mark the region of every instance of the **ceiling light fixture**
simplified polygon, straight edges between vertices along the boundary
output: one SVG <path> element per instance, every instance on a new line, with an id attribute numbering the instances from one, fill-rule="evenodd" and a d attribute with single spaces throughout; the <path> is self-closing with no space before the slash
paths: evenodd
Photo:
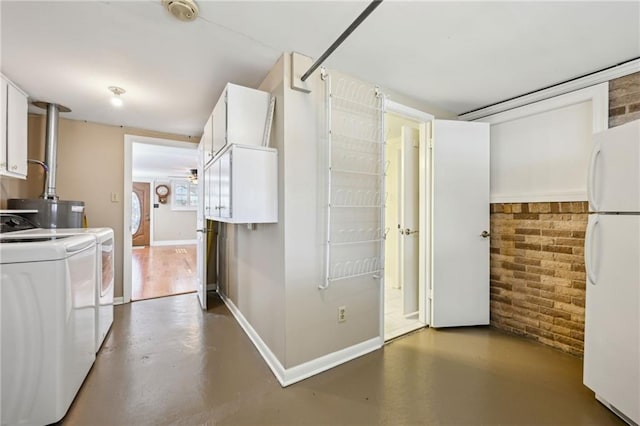
<path id="1" fill-rule="evenodd" d="M 113 96 L 111 98 L 111 104 L 116 107 L 120 107 L 123 105 L 123 101 L 120 95 L 121 95 L 127 92 L 122 88 L 115 86 L 111 86 L 107 88 L 112 92 Z"/>
<path id="2" fill-rule="evenodd" d="M 169 13 L 179 20 L 188 22 L 193 21 L 198 17 L 199 13 L 199 9 L 195 1 L 191 0 L 163 0 L 163 6 L 167 9 Z"/>

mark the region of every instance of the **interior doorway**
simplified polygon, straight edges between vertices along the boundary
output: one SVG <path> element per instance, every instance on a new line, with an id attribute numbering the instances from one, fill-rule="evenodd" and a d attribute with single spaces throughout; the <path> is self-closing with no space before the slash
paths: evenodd
<path id="1" fill-rule="evenodd" d="M 381 326 L 385 342 L 428 325 L 431 307 L 428 295 L 430 284 L 429 268 L 430 264 L 429 242 L 431 237 L 430 224 L 431 169 L 429 165 L 430 151 L 428 144 L 431 139 L 433 116 L 410 107 L 386 99 L 384 116 L 385 140 L 385 187 L 386 199 L 384 212 L 386 233 L 384 250 L 385 268 L 384 284 L 381 294 L 382 313 Z"/>
<path id="2" fill-rule="evenodd" d="M 196 210 L 198 203 L 198 181 L 195 172 L 198 156 L 197 144 L 163 139 L 125 135 L 125 173 L 124 198 L 123 279 L 123 303 L 192 292 L 196 292 L 197 280 L 196 253 Z"/>
<path id="3" fill-rule="evenodd" d="M 386 140 L 385 151 L 386 166 L 385 189 L 387 196 L 385 207 L 385 224 L 388 229 L 385 244 L 384 315 L 384 336 L 387 341 L 425 326 L 424 315 L 420 315 L 420 296 L 425 293 L 420 289 L 420 249 L 419 244 L 420 230 L 420 203 L 425 201 L 420 199 L 420 140 L 421 122 L 393 113 L 385 113 Z"/>

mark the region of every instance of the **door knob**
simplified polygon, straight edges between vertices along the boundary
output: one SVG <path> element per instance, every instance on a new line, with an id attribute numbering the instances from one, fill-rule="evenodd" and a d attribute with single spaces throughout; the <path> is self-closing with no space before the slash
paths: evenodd
<path id="1" fill-rule="evenodd" d="M 485 230 L 486 231 L 484 231 L 480 234 L 483 238 L 487 238 L 491 235 L 490 234 L 489 232 Z"/>
<path id="2" fill-rule="evenodd" d="M 411 231 L 409 228 L 406 228 L 404 231 L 404 235 L 409 235 L 413 234 L 418 233 L 418 230 Z"/>

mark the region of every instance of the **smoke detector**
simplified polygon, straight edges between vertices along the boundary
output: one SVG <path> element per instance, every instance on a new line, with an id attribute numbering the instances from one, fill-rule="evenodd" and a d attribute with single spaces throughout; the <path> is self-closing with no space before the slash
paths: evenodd
<path id="1" fill-rule="evenodd" d="M 195 1 L 191 0 L 162 0 L 163 4 L 165 7 L 173 16 L 182 21 L 193 21 L 198 17 L 199 13 L 199 9 Z"/>

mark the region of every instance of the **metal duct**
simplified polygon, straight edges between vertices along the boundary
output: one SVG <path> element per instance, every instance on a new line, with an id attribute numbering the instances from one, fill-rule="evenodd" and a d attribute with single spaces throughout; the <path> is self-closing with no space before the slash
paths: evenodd
<path id="1" fill-rule="evenodd" d="M 32 104 L 47 111 L 46 122 L 45 151 L 45 163 L 49 169 L 46 175 L 45 190 L 41 198 L 55 200 L 59 198 L 56 194 L 57 151 L 59 112 L 70 112 L 71 110 L 64 106 L 52 103 L 37 101 Z"/>

